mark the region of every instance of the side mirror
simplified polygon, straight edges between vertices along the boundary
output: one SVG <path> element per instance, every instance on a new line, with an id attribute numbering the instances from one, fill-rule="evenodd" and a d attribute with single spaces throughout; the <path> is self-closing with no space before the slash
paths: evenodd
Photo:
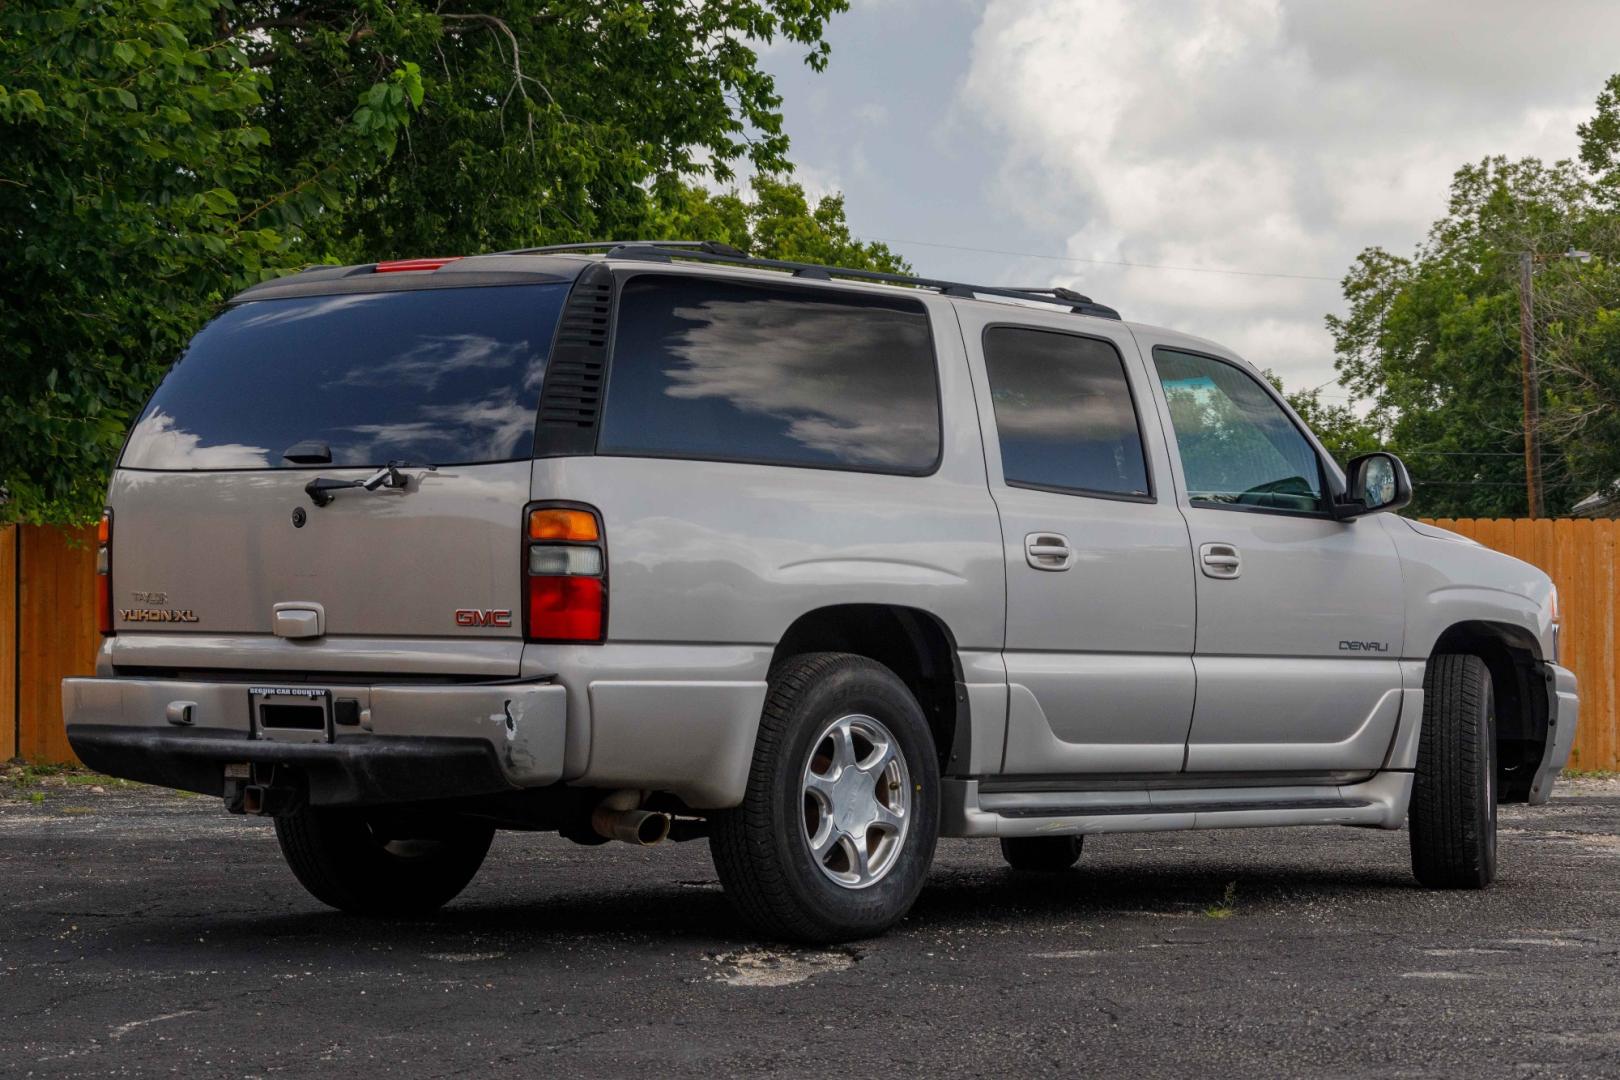
<path id="1" fill-rule="evenodd" d="M 1412 499 L 1412 487 L 1408 471 L 1397 455 L 1385 452 L 1375 452 L 1352 459 L 1347 466 L 1347 493 L 1334 506 L 1334 517 L 1348 519 L 1376 512 L 1393 511 L 1405 507 Z"/>

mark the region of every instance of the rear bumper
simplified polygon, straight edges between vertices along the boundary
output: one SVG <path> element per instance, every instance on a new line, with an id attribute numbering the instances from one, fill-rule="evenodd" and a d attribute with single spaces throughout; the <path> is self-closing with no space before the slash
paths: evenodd
<path id="1" fill-rule="evenodd" d="M 1547 664 L 1546 668 L 1549 694 L 1548 730 L 1543 759 L 1532 781 L 1528 803 L 1540 804 L 1549 801 L 1554 783 L 1568 762 L 1579 719 L 1579 701 L 1577 681 L 1573 672 L 1555 664 Z"/>
<path id="2" fill-rule="evenodd" d="M 566 728 L 566 689 L 548 682 L 465 685 L 335 686 L 333 695 L 358 699 L 360 725 L 334 728 L 330 741 L 268 741 L 252 737 L 248 684 L 124 678 L 82 678 L 63 680 L 64 715 L 70 744 L 86 765 L 111 775 L 214 795 L 223 794 L 225 766 L 233 764 L 283 765 L 297 770 L 308 783 L 310 801 L 316 805 L 362 805 L 482 794 L 553 783 L 562 777 Z M 173 703 L 189 704 L 190 725 L 176 725 L 166 718 Z"/>
<path id="3" fill-rule="evenodd" d="M 225 764 L 288 764 L 309 778 L 311 801 L 325 805 L 412 801 L 565 783 L 601 789 L 628 788 L 671 792 L 697 810 L 737 806 L 746 786 L 766 685 L 755 673 L 768 663 L 769 648 L 612 645 L 545 648 L 545 668 L 520 681 L 438 685 L 323 684 L 319 668 L 304 667 L 298 682 L 330 689 L 334 698 L 356 698 L 364 723 L 334 727 L 331 742 L 270 742 L 252 738 L 249 683 L 107 676 L 63 680 L 63 705 L 69 740 L 84 763 L 110 775 L 212 794 L 221 794 Z M 174 703 L 190 703 L 192 724 L 178 727 L 165 716 Z M 276 683 L 277 674 L 267 671 L 260 683 Z"/>

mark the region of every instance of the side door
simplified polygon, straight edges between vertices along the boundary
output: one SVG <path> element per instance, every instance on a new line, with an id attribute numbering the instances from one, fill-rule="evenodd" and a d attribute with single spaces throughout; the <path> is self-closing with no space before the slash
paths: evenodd
<path id="1" fill-rule="evenodd" d="M 962 304 L 958 310 L 973 363 L 991 490 L 999 511 L 1007 582 L 1005 660 L 1010 688 L 1004 774 L 1039 775 L 1174 773 L 1181 768 L 1193 704 L 1194 576 L 1187 530 L 1168 484 L 1168 460 L 1140 357 L 1127 330 L 1032 310 L 1011 321 L 1004 312 Z"/>
<path id="2" fill-rule="evenodd" d="M 1172 437 L 1179 502 L 1188 525 L 1197 564 L 1197 696 L 1187 753 L 1188 772 L 1363 772 L 1381 767 L 1391 741 L 1399 711 L 1404 620 L 1401 569 L 1393 541 L 1373 517 L 1339 521 L 1327 513 L 1330 492 L 1322 454 L 1270 387 L 1237 360 L 1153 340 L 1145 333 L 1140 339 L 1156 374 L 1155 395 Z"/>

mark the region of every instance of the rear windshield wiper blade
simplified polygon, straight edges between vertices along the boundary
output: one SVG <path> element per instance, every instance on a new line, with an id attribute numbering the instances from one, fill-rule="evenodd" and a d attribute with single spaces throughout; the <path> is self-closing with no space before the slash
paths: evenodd
<path id="1" fill-rule="evenodd" d="M 336 491 L 356 488 L 371 492 L 384 488 L 405 492 L 412 478 L 399 471 L 403 469 L 418 468 L 431 472 L 438 468 L 433 465 L 416 465 L 402 461 L 392 461 L 370 476 L 363 479 L 339 479 L 324 477 L 316 477 L 306 484 L 304 490 L 316 507 L 324 507 L 332 502 Z"/>

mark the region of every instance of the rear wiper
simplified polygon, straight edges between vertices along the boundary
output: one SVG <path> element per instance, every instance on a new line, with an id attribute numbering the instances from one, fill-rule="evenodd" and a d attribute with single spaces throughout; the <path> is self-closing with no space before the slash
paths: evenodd
<path id="1" fill-rule="evenodd" d="M 384 488 L 405 492 L 411 478 L 399 470 L 403 469 L 418 468 L 431 472 L 438 468 L 433 465 L 416 465 L 403 461 L 392 461 L 367 478 L 349 480 L 317 477 L 305 485 L 304 490 L 316 507 L 324 507 L 332 502 L 336 491 L 356 488 L 371 492 Z"/>

